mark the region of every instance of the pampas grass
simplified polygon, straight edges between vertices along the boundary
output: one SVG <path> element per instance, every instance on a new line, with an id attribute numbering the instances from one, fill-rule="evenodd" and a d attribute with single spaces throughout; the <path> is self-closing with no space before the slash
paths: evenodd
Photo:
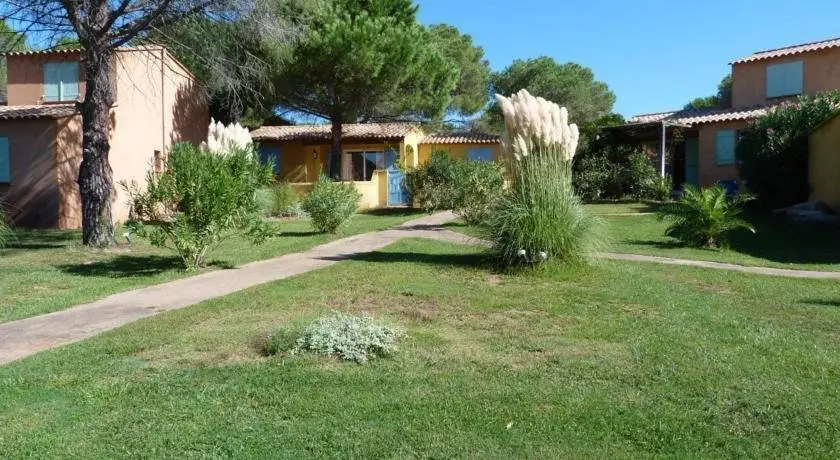
<path id="1" fill-rule="evenodd" d="M 578 144 L 579 134 L 576 125 L 568 123 L 568 114 L 566 110 L 544 99 L 531 96 L 527 91 L 522 90 L 509 98 L 499 95 L 495 95 L 505 117 L 506 130 L 502 143 L 502 151 L 507 165 L 506 170 L 510 186 L 491 208 L 484 235 L 490 242 L 492 255 L 504 266 L 542 265 L 547 263 L 582 264 L 589 262 L 602 244 L 600 219 L 588 214 L 573 188 L 571 162 Z"/>

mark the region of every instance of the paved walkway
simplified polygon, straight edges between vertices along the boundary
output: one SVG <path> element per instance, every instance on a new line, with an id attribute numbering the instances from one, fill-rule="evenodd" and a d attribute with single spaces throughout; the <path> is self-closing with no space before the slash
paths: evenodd
<path id="1" fill-rule="evenodd" d="M 61 311 L 16 321 L 0 324 L 0 365 L 55 347 L 78 341 L 161 312 L 178 309 L 265 283 L 279 280 L 328 266 L 360 254 L 375 251 L 406 237 L 429 238 L 463 244 L 482 245 L 486 242 L 443 228 L 443 224 L 455 218 L 450 212 L 444 212 L 413 220 L 391 229 L 351 236 L 319 246 L 307 251 L 251 263 L 237 268 L 210 272 L 170 282 L 115 294 L 100 300 Z M 600 258 L 703 267 L 766 275 L 821 279 L 840 279 L 840 272 L 817 272 L 758 267 L 630 254 L 602 253 Z"/>
<path id="2" fill-rule="evenodd" d="M 115 294 L 96 301 L 56 312 L 11 322 L 0 324 L 0 365 L 58 346 L 88 338 L 97 334 L 161 312 L 178 309 L 213 298 L 226 295 L 261 284 L 286 278 L 328 266 L 360 254 L 375 251 L 405 237 L 425 237 L 466 244 L 470 237 L 442 228 L 443 224 L 455 218 L 451 213 L 445 212 L 413 220 L 391 229 L 351 236 L 318 246 L 308 251 L 290 254 L 271 259 L 250 263 L 237 268 L 210 272 L 170 282 Z"/>

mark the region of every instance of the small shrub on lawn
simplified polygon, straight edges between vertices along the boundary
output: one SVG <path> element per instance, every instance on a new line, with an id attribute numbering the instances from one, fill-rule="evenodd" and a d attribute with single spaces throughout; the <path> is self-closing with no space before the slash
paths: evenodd
<path id="1" fill-rule="evenodd" d="M 258 245 L 271 233 L 261 218 L 261 211 L 256 196 L 257 190 L 272 181 L 270 168 L 261 166 L 251 144 L 235 145 L 224 138 L 210 145 L 217 150 L 184 143 L 175 144 L 167 158 L 163 173 L 147 172 L 147 189 L 142 189 L 135 183 L 122 183 L 132 200 L 132 215 L 127 224 L 132 232 L 149 239 L 153 245 L 172 249 L 176 251 L 189 271 L 204 266 L 208 251 L 224 240 L 237 234 L 246 234 Z"/>
<path id="2" fill-rule="evenodd" d="M 299 197 L 293 186 L 289 183 L 281 182 L 262 190 L 264 203 L 265 215 L 273 217 L 300 217 L 304 214 Z"/>
<path id="3" fill-rule="evenodd" d="M 742 212 L 743 204 L 753 198 L 748 194 L 738 194 L 733 198 L 728 197 L 725 188 L 719 185 L 711 187 L 700 189 L 690 185 L 684 185 L 683 196 L 678 202 L 664 204 L 659 211 L 659 218 L 672 221 L 666 230 L 666 235 L 677 239 L 689 246 L 715 248 L 726 244 L 727 234 L 738 229 L 747 229 L 755 234 L 755 229 L 747 222 L 739 217 Z"/>
<path id="4" fill-rule="evenodd" d="M 315 183 L 312 189 L 303 201 L 302 206 L 304 211 L 309 215 L 313 226 L 318 232 L 337 233 L 339 229 L 347 224 L 352 216 L 357 211 L 361 195 L 352 186 L 333 181 L 323 174 Z"/>
<path id="5" fill-rule="evenodd" d="M 389 327 L 379 324 L 372 318 L 368 316 L 355 316 L 336 312 L 329 316 L 317 320 L 305 328 L 294 349 L 295 352 L 309 351 L 346 360 L 351 360 L 361 364 L 373 358 L 387 356 L 397 351 L 396 341 L 405 334 L 401 329 Z"/>
<path id="6" fill-rule="evenodd" d="M 533 97 L 523 90 L 507 99 L 500 95 L 496 96 L 505 118 L 506 132 L 502 149 L 506 157 L 510 186 L 491 208 L 484 234 L 491 243 L 491 251 L 503 265 L 512 266 L 557 261 L 570 264 L 583 263 L 592 258 L 600 240 L 600 221 L 587 212 L 573 188 L 571 161 L 577 146 L 578 136 L 577 126 L 568 124 L 566 110 L 550 102 Z"/>
<path id="7" fill-rule="evenodd" d="M 408 173 L 408 183 L 414 197 L 426 212 L 450 209 L 468 224 L 473 225 L 482 223 L 486 217 L 491 202 L 498 197 L 503 185 L 503 178 L 501 169 L 497 163 L 453 160 L 446 152 L 434 151 L 429 162 Z"/>
<path id="8" fill-rule="evenodd" d="M 272 356 L 283 353 L 291 353 L 295 348 L 299 333 L 285 329 L 281 329 L 258 338 L 256 346 L 259 352 L 265 356 Z"/>
<path id="9" fill-rule="evenodd" d="M 0 249 L 4 248 L 8 243 L 11 238 L 15 235 L 9 223 L 5 210 L 0 205 Z"/>
<path id="10" fill-rule="evenodd" d="M 652 196 L 652 198 L 658 201 L 665 201 L 670 200 L 673 189 L 673 181 L 671 176 L 666 174 L 666 177 L 657 177 L 654 182 Z"/>

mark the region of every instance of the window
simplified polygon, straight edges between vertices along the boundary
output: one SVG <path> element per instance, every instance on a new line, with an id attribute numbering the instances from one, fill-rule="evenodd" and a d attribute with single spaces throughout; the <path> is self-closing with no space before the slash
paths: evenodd
<path id="1" fill-rule="evenodd" d="M 279 147 L 260 147 L 260 160 L 263 165 L 272 165 L 272 170 L 275 175 L 279 175 L 281 170 L 281 151 Z"/>
<path id="2" fill-rule="evenodd" d="M 352 161 L 353 173 L 353 181 L 370 181 L 373 175 L 374 170 L 386 168 L 385 162 L 385 153 L 381 151 L 368 151 L 364 152 L 350 152 Z"/>
<path id="3" fill-rule="evenodd" d="M 738 135 L 736 130 L 721 130 L 716 133 L 716 139 L 715 160 L 717 165 L 730 165 L 735 163 L 735 150 L 737 137 Z"/>
<path id="4" fill-rule="evenodd" d="M 10 183 L 10 158 L 9 141 L 8 137 L 0 137 L 0 183 Z"/>
<path id="5" fill-rule="evenodd" d="M 766 97 L 771 98 L 796 95 L 802 94 L 803 90 L 803 61 L 796 61 L 788 63 L 772 65 L 767 66 L 766 73 Z"/>
<path id="6" fill-rule="evenodd" d="M 78 100 L 79 94 L 79 62 L 50 62 L 44 64 L 44 102 L 73 101 Z"/>
<path id="7" fill-rule="evenodd" d="M 468 160 L 471 161 L 489 162 L 493 161 L 492 149 L 488 147 L 483 147 L 481 148 L 470 148 L 468 152 Z"/>

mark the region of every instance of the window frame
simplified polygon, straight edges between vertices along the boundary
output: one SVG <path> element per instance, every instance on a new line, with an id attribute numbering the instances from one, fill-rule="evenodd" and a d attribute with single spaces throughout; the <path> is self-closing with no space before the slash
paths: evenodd
<path id="1" fill-rule="evenodd" d="M 353 149 L 355 150 L 346 150 L 345 153 L 350 155 L 350 159 L 352 168 L 354 182 L 368 182 L 372 181 L 373 173 L 378 170 L 383 170 L 387 168 L 386 164 L 387 160 L 386 150 Z M 365 179 L 355 179 L 356 175 L 356 169 L 353 165 L 355 155 L 361 155 L 362 167 L 361 176 Z M 367 156 L 371 154 L 376 155 L 377 156 L 373 162 L 376 166 L 368 175 L 367 164 Z M 382 167 L 378 167 L 381 163 Z M 366 178 L 370 175 L 370 179 Z"/>
<path id="2" fill-rule="evenodd" d="M 733 129 L 720 129 L 715 132 L 715 166 L 728 166 L 737 164 L 737 146 L 739 138 L 739 130 Z M 727 134 L 732 140 L 732 144 L 731 161 L 722 161 L 719 152 L 721 134 Z"/>
<path id="3" fill-rule="evenodd" d="M 468 161 L 487 162 L 494 162 L 493 155 L 493 151 L 492 147 L 483 147 L 485 146 L 479 147 L 474 146 L 468 148 L 467 153 L 467 157 Z M 473 151 L 480 151 L 487 151 L 489 154 L 489 158 L 485 159 L 477 159 L 471 158 Z"/>
<path id="4" fill-rule="evenodd" d="M 767 65 L 765 69 L 765 95 L 767 99 L 774 99 L 800 95 L 804 93 L 804 60 L 792 61 Z M 771 85 L 771 80 L 781 78 L 784 80 L 780 85 Z M 795 77 L 797 81 L 791 81 L 794 77 L 792 73 L 795 68 L 796 72 Z M 771 89 L 775 91 L 777 86 L 782 90 L 771 93 Z"/>
<path id="5" fill-rule="evenodd" d="M 73 102 L 78 100 L 81 95 L 80 66 L 78 61 L 53 61 L 43 63 L 43 101 L 48 103 L 53 102 Z M 47 91 L 48 85 L 57 84 L 57 95 L 55 99 L 48 97 Z M 71 96 L 65 95 L 65 87 L 75 84 L 75 94 Z M 50 82 L 47 75 L 57 75 L 58 82 Z M 54 68 L 57 69 L 51 73 L 49 69 Z M 71 72 L 75 77 L 67 77 Z M 72 66 L 72 72 L 67 69 Z"/>

